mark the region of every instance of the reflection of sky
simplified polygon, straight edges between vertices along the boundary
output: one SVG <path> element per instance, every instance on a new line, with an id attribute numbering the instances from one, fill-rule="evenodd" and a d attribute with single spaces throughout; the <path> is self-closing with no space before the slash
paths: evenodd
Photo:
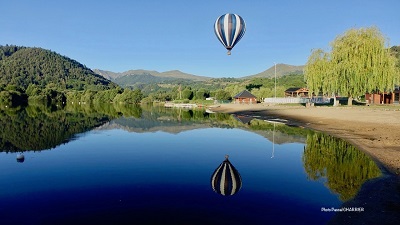
<path id="1" fill-rule="evenodd" d="M 285 202 L 295 203 L 302 207 L 311 208 L 317 214 L 321 207 L 338 207 L 340 201 L 320 182 L 308 181 L 301 160 L 304 144 L 298 143 L 275 145 L 275 157 L 271 159 L 272 143 L 264 137 L 244 130 L 234 129 L 208 128 L 188 131 L 177 134 L 171 134 L 162 132 L 148 133 L 131 133 L 121 130 L 93 131 L 79 137 L 75 140 L 49 151 L 35 152 L 25 152 L 25 163 L 16 163 L 16 154 L 0 154 L 0 210 L 6 206 L 1 204 L 1 200 L 7 199 L 9 203 L 22 197 L 28 197 L 35 201 L 35 196 L 43 195 L 50 196 L 63 196 L 68 199 L 68 192 L 89 196 L 88 192 L 95 193 L 103 191 L 113 198 L 121 200 L 132 198 L 133 192 L 139 195 L 154 191 L 148 195 L 166 199 L 164 192 L 178 192 L 182 195 L 198 192 L 197 201 L 218 197 L 212 190 L 210 183 L 211 175 L 227 154 L 231 162 L 241 174 L 243 182 L 242 190 L 232 198 L 240 204 L 250 204 L 249 202 L 269 201 L 276 202 L 275 208 L 285 208 Z M 259 207 L 271 207 L 266 204 Z M 330 217 L 326 213 L 323 217 Z M 128 192 L 123 188 L 129 188 Z"/>

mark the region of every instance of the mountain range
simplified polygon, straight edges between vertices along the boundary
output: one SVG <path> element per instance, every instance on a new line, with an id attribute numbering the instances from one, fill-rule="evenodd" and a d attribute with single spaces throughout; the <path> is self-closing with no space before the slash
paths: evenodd
<path id="1" fill-rule="evenodd" d="M 168 81 L 182 80 L 193 81 L 205 81 L 213 79 L 212 77 L 202 76 L 195 75 L 182 72 L 178 70 L 167 71 L 165 72 L 160 72 L 152 70 L 145 70 L 141 69 L 137 70 L 131 70 L 123 72 L 114 72 L 103 70 L 97 69 L 92 70 L 98 74 L 122 86 L 131 85 L 138 83 L 160 83 Z M 276 76 L 279 77 L 290 74 L 302 74 L 304 66 L 297 66 L 285 64 L 276 64 Z M 264 71 L 257 74 L 241 77 L 237 79 L 267 78 L 275 77 L 275 66 L 273 66 L 268 69 Z"/>
<path id="2" fill-rule="evenodd" d="M 155 79 L 165 80 L 172 79 L 186 79 L 196 81 L 202 81 L 206 80 L 211 79 L 211 77 L 199 76 L 186 73 L 182 72 L 178 70 L 167 71 L 165 72 L 160 72 L 152 70 L 145 70 L 141 69 L 135 70 L 131 70 L 120 73 L 102 70 L 98 69 L 94 69 L 93 71 L 98 74 L 110 80 L 116 80 L 123 79 L 123 77 L 132 76 L 150 76 L 154 78 Z"/>

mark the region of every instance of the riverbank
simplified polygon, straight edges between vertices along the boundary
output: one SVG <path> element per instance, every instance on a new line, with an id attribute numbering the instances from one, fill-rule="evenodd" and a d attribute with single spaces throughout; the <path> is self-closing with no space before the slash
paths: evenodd
<path id="1" fill-rule="evenodd" d="M 222 104 L 210 107 L 212 111 L 233 114 L 252 116 L 263 119 L 279 118 L 288 120 L 290 124 L 323 132 L 347 141 L 366 153 L 376 162 L 383 172 L 383 176 L 377 179 L 370 181 L 363 185 L 358 195 L 352 200 L 343 204 L 343 207 L 362 207 L 364 212 L 355 212 L 337 213 L 329 224 L 396 224 L 400 219 L 400 110 L 400 106 L 357 106 L 349 107 L 345 106 L 339 107 L 306 107 L 298 105 L 289 106 L 287 105 L 278 105 L 256 104 L 251 105 L 239 104 Z"/>

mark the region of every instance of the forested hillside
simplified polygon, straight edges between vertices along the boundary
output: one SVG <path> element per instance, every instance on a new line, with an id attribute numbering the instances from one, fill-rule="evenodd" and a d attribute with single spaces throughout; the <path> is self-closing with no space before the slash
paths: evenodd
<path id="1" fill-rule="evenodd" d="M 0 46 L 0 109 L 33 103 L 38 104 L 55 105 L 64 107 L 67 102 L 100 103 L 108 103 L 112 102 L 127 103 L 139 103 L 143 97 L 142 93 L 138 90 L 133 91 L 129 90 L 124 90 L 114 83 L 95 73 L 87 67 L 76 61 L 48 50 L 37 48 L 10 46 Z"/>
<path id="2" fill-rule="evenodd" d="M 103 77 L 94 73 L 92 70 L 74 60 L 51 51 L 40 48 L 21 47 L 12 45 L 10 46 L 0 46 L 0 86 L 14 85 L 20 89 L 26 90 L 30 84 L 35 85 L 40 88 L 44 88 L 48 86 L 54 87 L 60 90 L 66 89 L 79 90 L 105 90 L 116 87 L 116 85 Z"/>

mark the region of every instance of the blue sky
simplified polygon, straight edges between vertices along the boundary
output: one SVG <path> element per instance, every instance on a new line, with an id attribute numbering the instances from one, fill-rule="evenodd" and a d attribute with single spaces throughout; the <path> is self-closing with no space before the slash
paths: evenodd
<path id="1" fill-rule="evenodd" d="M 377 26 L 389 40 L 389 46 L 400 45 L 400 0 L 335 0 L 329 1 L 319 0 L 284 0 L 280 1 L 256 0 L 204 0 L 200 1 L 188 0 L 73 0 L 64 1 L 56 0 L 12 0 L 1 3 L 0 26 L 0 45 L 11 44 L 32 47 L 40 47 L 51 50 L 76 60 L 89 67 L 117 72 L 121 72 L 132 69 L 156 70 L 160 72 L 177 69 L 190 74 L 213 77 L 240 77 L 259 73 L 278 63 L 304 65 L 313 48 L 321 48 L 329 50 L 329 44 L 337 36 L 352 28 Z M 214 34 L 213 25 L 217 17 L 226 13 L 237 13 L 246 21 L 246 33 L 233 50 L 231 56 L 226 56 L 226 51 Z"/>

